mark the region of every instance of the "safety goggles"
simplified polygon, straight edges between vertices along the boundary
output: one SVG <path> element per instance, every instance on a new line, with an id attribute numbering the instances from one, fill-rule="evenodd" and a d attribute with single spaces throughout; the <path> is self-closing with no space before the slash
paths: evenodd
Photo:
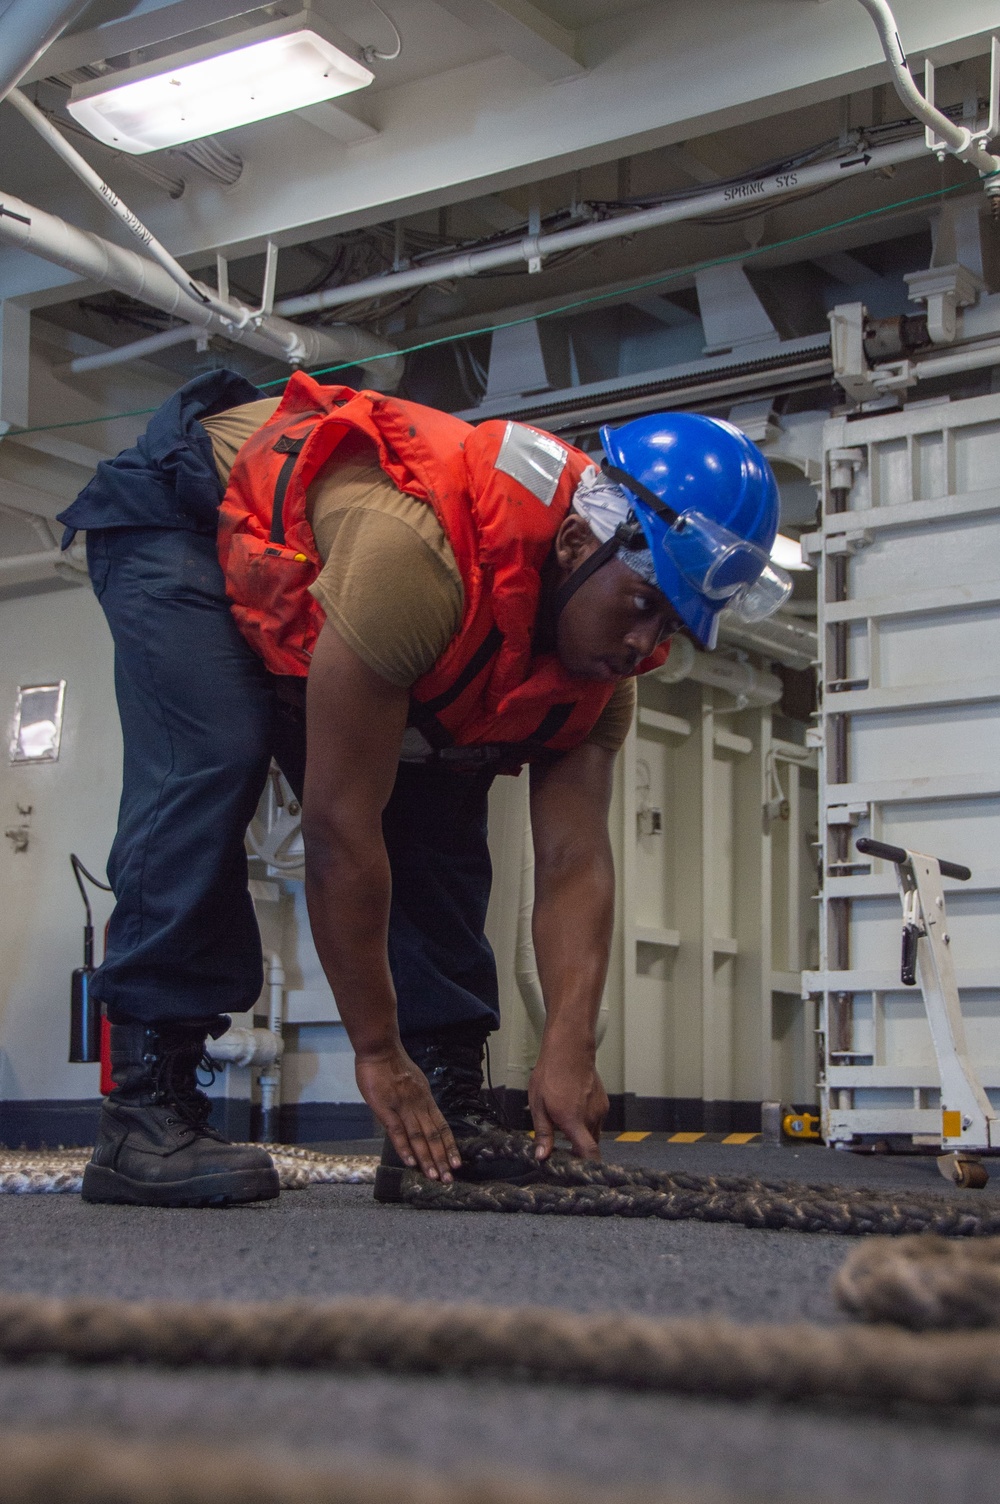
<path id="1" fill-rule="evenodd" d="M 612 465 L 602 466 L 605 476 L 624 486 L 653 511 L 660 526 L 656 528 L 657 542 L 678 572 L 692 589 L 720 609 L 729 609 L 746 624 L 760 621 L 776 612 L 793 591 L 790 575 L 772 563 L 767 551 L 743 539 L 719 523 L 693 509 L 678 514 L 638 480 Z"/>
<path id="2" fill-rule="evenodd" d="M 760 621 L 778 610 L 791 593 L 792 581 L 785 571 L 773 564 L 765 550 L 742 539 L 715 521 L 695 511 L 685 511 L 663 532 L 661 544 L 687 583 L 709 600 L 732 611 L 745 623 Z"/>

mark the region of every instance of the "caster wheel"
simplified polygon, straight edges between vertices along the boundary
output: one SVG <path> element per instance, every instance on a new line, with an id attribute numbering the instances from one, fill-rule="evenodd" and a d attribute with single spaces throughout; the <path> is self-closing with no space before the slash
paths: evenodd
<path id="1" fill-rule="evenodd" d="M 989 1180 L 989 1174 L 984 1164 L 976 1159 L 963 1158 L 953 1154 L 939 1156 L 937 1162 L 939 1170 L 943 1177 L 961 1188 L 975 1189 L 985 1187 Z"/>

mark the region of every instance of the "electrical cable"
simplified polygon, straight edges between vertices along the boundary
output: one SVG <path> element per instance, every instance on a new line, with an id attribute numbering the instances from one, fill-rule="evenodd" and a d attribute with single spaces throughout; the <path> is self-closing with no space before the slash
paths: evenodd
<path id="1" fill-rule="evenodd" d="M 383 17 L 387 21 L 394 33 L 396 41 L 395 51 L 388 53 L 379 50 L 372 46 L 364 47 L 362 51 L 362 56 L 365 62 L 369 64 L 374 61 L 394 61 L 400 56 L 402 49 L 402 37 L 396 24 L 379 3 L 375 0 L 368 1 Z"/>
<path id="2" fill-rule="evenodd" d="M 404 348 L 366 357 L 365 364 L 404 356 L 534 322 L 571 313 L 598 304 L 625 300 L 633 294 L 688 278 L 697 272 L 728 264 L 740 263 L 817 238 L 830 232 L 968 189 L 970 185 L 964 181 L 859 213 L 774 242 L 686 265 L 630 285 L 578 299 L 541 312 L 423 341 Z M 151 414 L 158 408 L 149 407 L 84 419 L 12 430 L 12 436 L 81 427 Z M 314 370 L 308 374 L 318 377 L 354 368 L 358 361 L 346 361 Z M 260 384 L 260 390 L 286 385 L 291 378 L 284 376 Z"/>
<path id="3" fill-rule="evenodd" d="M 93 876 L 75 853 L 70 853 L 70 860 L 75 879 L 85 906 L 87 927 L 93 929 L 92 910 L 89 897 L 82 881 L 83 876 L 97 888 L 106 892 L 113 892 L 111 886 L 102 882 Z"/>

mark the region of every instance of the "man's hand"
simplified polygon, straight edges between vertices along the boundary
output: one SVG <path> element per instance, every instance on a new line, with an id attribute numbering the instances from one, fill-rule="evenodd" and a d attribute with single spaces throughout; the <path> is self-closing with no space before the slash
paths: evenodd
<path id="1" fill-rule="evenodd" d="M 583 1158 L 600 1159 L 600 1132 L 609 1108 L 608 1098 L 592 1059 L 586 1052 L 572 1052 L 543 1046 L 528 1085 L 529 1105 L 535 1129 L 536 1159 L 543 1160 L 549 1157 L 554 1146 L 555 1131 L 559 1128 L 569 1139 L 574 1153 Z"/>
<path id="2" fill-rule="evenodd" d="M 400 1047 L 382 1055 L 356 1058 L 356 1080 L 364 1098 L 384 1128 L 403 1163 L 410 1168 L 418 1167 L 428 1178 L 451 1182 L 453 1170 L 461 1166 L 462 1161 L 451 1131 L 431 1095 L 426 1078 Z"/>

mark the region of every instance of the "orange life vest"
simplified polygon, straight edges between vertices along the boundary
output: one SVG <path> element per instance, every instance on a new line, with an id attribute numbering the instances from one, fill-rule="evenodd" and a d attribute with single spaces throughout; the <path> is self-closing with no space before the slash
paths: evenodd
<path id="1" fill-rule="evenodd" d="M 434 755 L 447 762 L 515 767 L 547 750 L 563 751 L 584 741 L 613 693 L 614 683 L 570 677 L 554 654 L 533 654 L 532 644 L 541 594 L 542 569 L 581 475 L 591 462 L 585 453 L 524 425 L 489 420 L 477 428 L 435 409 L 369 391 L 320 385 L 303 373 L 294 374 L 274 415 L 240 447 L 220 511 L 219 554 L 236 623 L 273 674 L 305 676 L 324 615 L 309 589 L 322 566 L 306 514 L 306 490 L 348 432 L 361 432 L 374 444 L 381 467 L 399 489 L 431 505 L 451 544 L 465 590 L 461 627 L 433 667 L 411 690 L 409 755 Z M 665 647 L 639 667 L 642 672 L 664 661 Z"/>

